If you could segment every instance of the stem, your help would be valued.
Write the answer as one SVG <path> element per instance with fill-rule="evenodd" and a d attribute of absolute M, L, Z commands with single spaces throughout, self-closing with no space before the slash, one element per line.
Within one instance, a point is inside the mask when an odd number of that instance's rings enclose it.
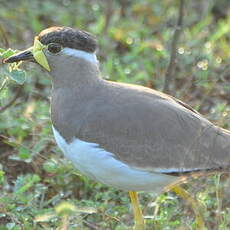
<path fill-rule="evenodd" d="M 5 78 L 2 83 L 1 87 L 0 88 L 0 93 L 5 87 L 8 79 L 6 78 Z"/>
<path fill-rule="evenodd" d="M 23 85 L 20 85 L 18 88 L 16 93 L 14 97 L 5 105 L 1 107 L 0 108 L 0 113 L 4 112 L 6 109 L 13 105 L 16 100 L 20 95 L 23 88 Z"/>
<path fill-rule="evenodd" d="M 182 29 L 183 24 L 184 8 L 184 0 L 180 0 L 179 9 L 179 14 L 175 30 L 172 41 L 170 56 L 170 61 L 168 67 L 166 71 L 165 78 L 164 87 L 163 91 L 166 93 L 169 93 L 170 91 L 169 87 L 173 77 L 176 64 L 177 45 Z"/>

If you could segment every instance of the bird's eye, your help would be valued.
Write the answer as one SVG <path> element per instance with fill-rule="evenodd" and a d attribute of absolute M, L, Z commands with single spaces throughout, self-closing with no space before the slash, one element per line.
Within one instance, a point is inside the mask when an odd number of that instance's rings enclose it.
<path fill-rule="evenodd" d="M 50 43 L 48 46 L 48 51 L 55 54 L 61 51 L 62 47 L 60 44 L 56 43 Z"/>

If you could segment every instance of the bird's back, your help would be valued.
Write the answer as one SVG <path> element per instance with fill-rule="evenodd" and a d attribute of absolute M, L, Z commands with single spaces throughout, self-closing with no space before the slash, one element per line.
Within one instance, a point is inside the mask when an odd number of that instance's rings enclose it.
<path fill-rule="evenodd" d="M 73 125 L 68 128 L 72 130 L 72 135 L 84 141 L 96 143 L 102 148 L 109 152 L 113 153 L 115 157 L 131 166 L 140 168 L 148 171 L 168 173 L 193 171 L 196 170 L 216 169 L 230 166 L 230 136 L 229 132 L 214 125 L 193 110 L 187 105 L 165 94 L 143 87 L 132 85 L 104 81 L 97 90 L 93 97 L 89 97 L 84 103 L 79 103 L 75 112 L 75 120 L 68 123 Z M 67 113 L 66 114 L 66 120 L 71 119 Z M 82 92 L 76 92 L 77 95 Z"/>

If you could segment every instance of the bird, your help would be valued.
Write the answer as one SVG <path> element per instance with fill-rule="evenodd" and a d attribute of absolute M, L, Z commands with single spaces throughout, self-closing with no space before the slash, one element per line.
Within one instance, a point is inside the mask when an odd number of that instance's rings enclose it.
<path fill-rule="evenodd" d="M 57 144 L 64 154 L 81 173 L 92 179 L 121 190 L 128 191 L 134 208 L 135 225 L 134 229 L 139 230 L 145 229 L 145 225 L 141 210 L 138 202 L 137 191 L 152 192 L 159 193 L 169 186 L 175 187 L 174 191 L 183 196 L 183 191 L 175 185 L 185 175 L 197 173 L 224 170 L 228 170 L 230 166 L 230 132 L 212 123 L 188 105 L 180 100 L 156 90 L 142 86 L 111 81 L 103 79 L 100 70 L 100 66 L 96 54 L 98 47 L 96 37 L 88 32 L 70 27 L 55 26 L 43 30 L 35 37 L 33 46 L 2 61 L 8 63 L 23 61 L 31 61 L 37 63 L 49 73 L 52 79 L 51 116 L 53 133 Z"/>

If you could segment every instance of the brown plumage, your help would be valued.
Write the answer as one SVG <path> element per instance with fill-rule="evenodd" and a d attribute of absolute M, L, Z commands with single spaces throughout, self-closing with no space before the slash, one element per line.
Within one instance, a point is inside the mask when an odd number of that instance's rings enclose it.
<path fill-rule="evenodd" d="M 50 62 L 51 66 L 55 66 L 52 71 L 53 81 L 53 90 L 51 107 L 52 111 L 52 119 L 55 127 L 69 143 L 75 137 L 85 141 L 97 143 L 106 150 L 115 154 L 116 158 L 125 163 L 131 166 L 154 172 L 157 169 L 174 169 L 179 172 L 193 171 L 210 169 L 227 168 L 230 164 L 230 136 L 229 132 L 214 125 L 204 118 L 198 113 L 193 111 L 189 106 L 167 95 L 157 91 L 140 86 L 105 81 L 99 78 L 99 71 L 97 66 L 80 59 L 75 61 L 74 67 L 69 59 L 67 68 L 69 73 L 65 80 L 65 84 L 59 76 L 63 76 L 65 70 L 57 69 L 57 63 L 64 62 L 65 57 L 60 57 Z M 69 86 L 73 86 L 70 91 Z M 61 114 L 57 113 L 61 110 Z"/>

